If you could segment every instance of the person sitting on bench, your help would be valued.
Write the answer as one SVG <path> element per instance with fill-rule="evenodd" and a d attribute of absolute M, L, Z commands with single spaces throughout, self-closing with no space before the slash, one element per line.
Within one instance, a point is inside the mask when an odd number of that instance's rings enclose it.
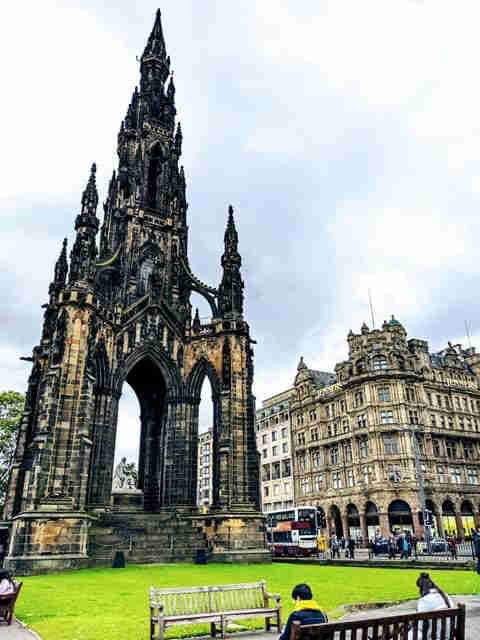
<path fill-rule="evenodd" d="M 15 591 L 16 585 L 14 581 L 12 580 L 11 575 L 8 571 L 4 569 L 0 569 L 0 595 L 7 595 Z"/>
<path fill-rule="evenodd" d="M 316 624 L 328 622 L 327 615 L 322 612 L 318 604 L 313 600 L 311 588 L 306 584 L 302 583 L 294 587 L 292 594 L 292 598 L 295 602 L 295 609 L 290 615 L 284 628 L 278 640 L 289 640 L 291 631 L 292 623 L 297 620 L 302 624 Z"/>
<path fill-rule="evenodd" d="M 428 573 L 421 573 L 416 582 L 418 588 L 421 596 L 417 602 L 417 612 L 425 612 L 434 611 L 438 609 L 453 608 L 453 603 L 447 594 L 444 593 L 431 579 Z M 437 640 L 429 629 L 429 622 L 424 620 L 422 629 L 419 629 L 418 640 Z M 450 629 L 449 622 L 447 619 L 446 624 L 447 638 L 450 634 Z M 413 630 L 410 629 L 408 639 L 413 640 Z M 438 637 L 441 631 L 438 631 Z"/>

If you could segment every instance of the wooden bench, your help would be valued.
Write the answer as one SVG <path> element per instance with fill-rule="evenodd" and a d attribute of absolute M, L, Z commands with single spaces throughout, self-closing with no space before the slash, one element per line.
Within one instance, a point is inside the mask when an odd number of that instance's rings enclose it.
<path fill-rule="evenodd" d="M 23 584 L 22 582 L 16 584 L 16 588 L 14 592 L 7 594 L 0 595 L 0 619 L 6 621 L 7 625 L 11 625 L 13 617 L 15 606 L 16 601 Z"/>
<path fill-rule="evenodd" d="M 211 636 L 215 637 L 217 624 L 220 625 L 222 639 L 224 638 L 227 622 L 233 618 L 264 617 L 267 632 L 273 625 L 280 633 L 281 621 L 281 596 L 267 592 L 265 580 L 255 583 L 179 588 L 172 589 L 150 588 L 150 640 L 162 640 L 167 627 L 176 624 L 190 624 L 210 621 Z M 272 607 L 269 603 L 270 599 L 274 601 Z"/>
<path fill-rule="evenodd" d="M 420 640 L 426 637 L 421 633 L 425 623 L 428 625 L 432 640 L 465 640 L 465 605 L 459 604 L 457 608 L 441 609 L 435 611 L 420 613 L 409 613 L 405 614 L 342 622 L 310 625 L 302 625 L 298 622 L 293 622 L 291 631 L 290 640 Z"/>

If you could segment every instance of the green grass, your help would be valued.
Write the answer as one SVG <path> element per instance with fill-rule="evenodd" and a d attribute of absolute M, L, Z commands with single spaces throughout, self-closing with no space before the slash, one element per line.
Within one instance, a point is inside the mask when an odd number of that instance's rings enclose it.
<path fill-rule="evenodd" d="M 269 591 L 282 594 L 284 621 L 292 608 L 290 593 L 295 583 L 306 582 L 311 585 L 316 601 L 330 614 L 344 604 L 364 602 L 392 601 L 417 597 L 415 583 L 419 570 L 379 569 L 326 566 L 300 566 L 284 564 L 262 565 L 179 565 L 132 565 L 125 569 L 99 569 L 72 571 L 57 574 L 23 578 L 24 586 L 16 608 L 16 615 L 40 634 L 43 640 L 144 640 L 148 639 L 149 623 L 148 590 L 150 586 L 169 587 L 194 586 L 247 582 L 266 579 Z M 473 571 L 431 571 L 432 578 L 446 591 L 452 594 L 479 593 L 480 579 Z M 166 637 L 176 637 L 209 632 L 207 625 L 189 625 L 170 628 Z M 262 625 L 262 619 L 250 620 L 248 626 L 259 629 Z"/>

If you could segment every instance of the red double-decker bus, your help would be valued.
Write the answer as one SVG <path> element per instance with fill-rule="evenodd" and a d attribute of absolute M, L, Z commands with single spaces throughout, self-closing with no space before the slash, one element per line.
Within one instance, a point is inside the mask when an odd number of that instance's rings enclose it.
<path fill-rule="evenodd" d="M 288 556 L 300 556 L 307 557 L 315 554 L 317 550 L 316 539 L 317 535 L 316 508 L 307 506 L 291 508 L 287 510 L 274 512 L 267 514 L 267 521 L 266 525 L 267 535 L 267 541 L 272 551 L 273 555 L 277 557 Z"/>

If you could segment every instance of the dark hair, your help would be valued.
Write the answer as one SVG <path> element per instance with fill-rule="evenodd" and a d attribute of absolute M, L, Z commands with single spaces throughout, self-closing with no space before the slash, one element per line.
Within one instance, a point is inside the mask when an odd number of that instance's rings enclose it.
<path fill-rule="evenodd" d="M 4 569 L 0 569 L 0 581 L 4 580 L 4 579 L 8 580 L 11 584 L 14 584 L 13 578 L 11 574 L 8 570 Z"/>
<path fill-rule="evenodd" d="M 446 595 L 431 579 L 428 573 L 421 573 L 416 582 L 416 584 L 420 591 L 422 597 L 428 594 L 431 589 L 435 589 L 441 596 L 445 603 L 447 608 L 450 608 L 450 604 L 448 599 Z"/>
<path fill-rule="evenodd" d="M 295 586 L 292 592 L 292 597 L 295 601 L 298 598 L 302 600 L 311 600 L 313 596 L 312 595 L 312 591 L 308 584 L 303 583 Z"/>

